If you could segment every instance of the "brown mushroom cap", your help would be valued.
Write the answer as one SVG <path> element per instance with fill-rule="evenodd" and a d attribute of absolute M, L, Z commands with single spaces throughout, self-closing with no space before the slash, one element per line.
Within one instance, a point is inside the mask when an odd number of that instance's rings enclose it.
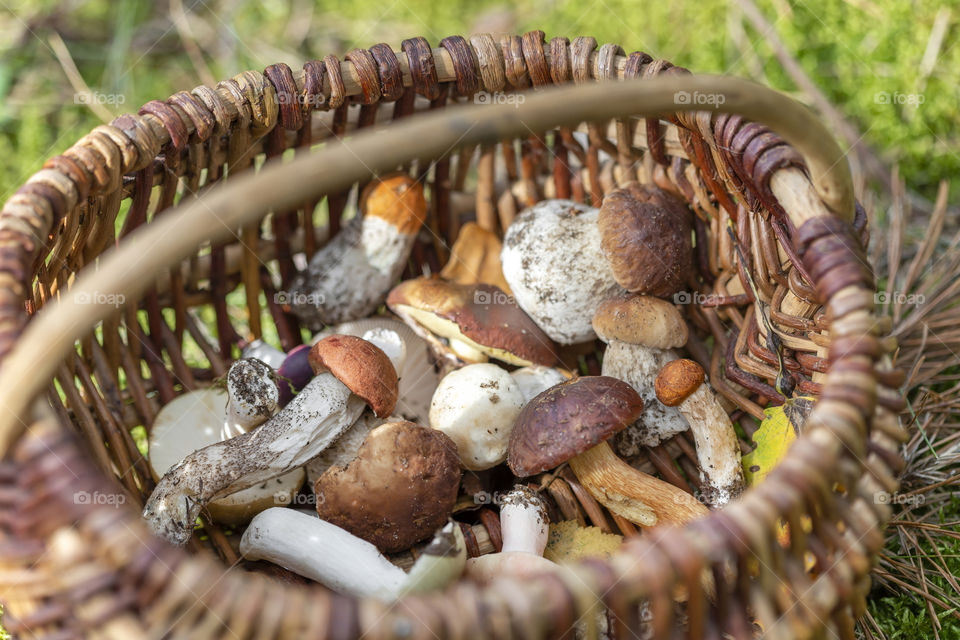
<path fill-rule="evenodd" d="M 431 331 L 445 338 L 457 338 L 491 357 L 520 366 L 535 364 L 551 366 L 557 362 L 556 348 L 553 342 L 519 306 L 497 286 L 486 284 L 456 284 L 436 278 L 421 277 L 403 282 L 392 290 L 387 298 L 387 305 L 400 315 L 411 317 Z"/>
<path fill-rule="evenodd" d="M 410 235 L 417 233 L 426 218 L 427 207 L 422 184 L 403 172 L 377 178 L 367 185 L 360 197 L 361 209 L 365 216 L 378 217 L 392 224 L 403 234 Z"/>
<path fill-rule="evenodd" d="M 388 356 L 379 348 L 366 340 L 350 335 L 335 334 L 318 341 L 311 349 L 308 356 L 309 363 L 315 374 L 328 370 L 347 387 L 350 391 L 364 400 L 379 418 L 391 415 L 396 405 L 398 396 L 398 379 L 397 374 Z"/>
<path fill-rule="evenodd" d="M 508 465 L 515 475 L 522 477 L 533 475 L 555 467 L 606 440 L 636 420 L 643 410 L 643 400 L 629 384 L 608 376 L 588 376 L 573 379 L 555 386 L 538 395 L 526 405 L 519 415 L 512 431 L 508 454 Z"/>
<path fill-rule="evenodd" d="M 345 467 L 331 467 L 316 480 L 317 512 L 320 517 L 370 542 L 383 552 L 400 551 L 429 536 L 446 522 L 455 504 L 460 480 L 460 462 L 455 443 L 442 432 L 403 421 L 384 424 L 372 430 L 358 450 L 356 458 Z"/>
<path fill-rule="evenodd" d="M 604 199 L 599 213 L 598 224 L 601 233 L 603 250 L 611 266 L 617 283 L 629 291 L 666 298 L 683 289 L 693 269 L 692 230 L 692 214 L 682 201 L 671 194 L 651 185 L 643 185 L 633 182 L 611 192 Z"/>
<path fill-rule="evenodd" d="M 686 344 L 688 336 L 688 328 L 676 306 L 669 302 L 652 296 L 634 295 L 633 296 L 612 298 L 601 303 L 594 315 L 592 325 L 598 336 L 605 342 L 613 340 L 663 349 L 677 348 Z"/>
<path fill-rule="evenodd" d="M 677 359 L 666 364 L 659 373 L 655 381 L 655 392 L 659 401 L 666 406 L 675 406 L 679 405 L 698 389 L 705 379 L 705 372 L 701 365 L 689 359 Z"/>

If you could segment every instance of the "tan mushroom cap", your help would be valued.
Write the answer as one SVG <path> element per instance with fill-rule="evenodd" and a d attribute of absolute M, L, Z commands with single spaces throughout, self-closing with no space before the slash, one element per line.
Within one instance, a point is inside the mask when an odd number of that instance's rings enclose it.
<path fill-rule="evenodd" d="M 350 391 L 364 400 L 378 417 L 386 417 L 392 413 L 396 405 L 398 397 L 398 380 L 397 373 L 387 355 L 379 348 L 366 340 L 350 335 L 335 334 L 318 341 L 311 349 L 308 356 L 309 363 L 315 374 L 328 370 L 347 387 Z"/>
<path fill-rule="evenodd" d="M 375 179 L 367 185 L 360 197 L 360 208 L 366 216 L 378 217 L 392 224 L 402 233 L 408 235 L 416 234 L 427 217 L 427 207 L 422 184 L 404 173 L 397 173 Z"/>
<path fill-rule="evenodd" d="M 594 330 L 603 341 L 608 343 L 612 340 L 662 349 L 678 348 L 686 344 L 688 337 L 688 329 L 685 321 L 674 304 L 652 296 L 632 295 L 632 296 L 612 298 L 602 302 L 594 315 L 592 323 Z"/>
<path fill-rule="evenodd" d="M 346 467 L 331 467 L 316 480 L 317 511 L 320 518 L 338 526 L 372 543 L 385 553 L 404 550 L 433 533 L 447 521 L 456 501 L 460 479 L 460 462 L 456 446 L 450 438 L 441 432 L 404 421 L 383 424 L 371 431 L 358 450 L 355 458 Z"/>
<path fill-rule="evenodd" d="M 659 401 L 666 406 L 675 406 L 679 405 L 698 389 L 703 383 L 705 379 L 705 372 L 701 365 L 689 359 L 677 359 L 666 364 L 659 373 L 655 381 L 655 392 Z"/>
<path fill-rule="evenodd" d="M 540 365 L 551 366 L 557 362 L 556 348 L 553 342 L 519 306 L 497 286 L 486 284 L 456 284 L 437 278 L 420 277 L 402 283 L 393 289 L 387 297 L 387 305 L 401 317 L 410 318 L 436 335 L 449 339 L 455 339 L 488 356 L 518 366 Z"/>
<path fill-rule="evenodd" d="M 440 273 L 441 277 L 448 281 L 463 284 L 485 283 L 495 285 L 508 294 L 512 293 L 503 275 L 500 257 L 502 243 L 498 235 L 473 222 L 467 222 L 460 230 L 451 251 L 450 257 Z"/>

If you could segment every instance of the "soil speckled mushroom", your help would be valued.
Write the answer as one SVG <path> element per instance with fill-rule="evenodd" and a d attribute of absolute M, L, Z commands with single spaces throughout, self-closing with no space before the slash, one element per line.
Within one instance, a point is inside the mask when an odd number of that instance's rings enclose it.
<path fill-rule="evenodd" d="M 698 363 L 684 358 L 666 364 L 656 379 L 656 393 L 661 402 L 668 406 L 676 406 L 689 423 L 693 434 L 699 463 L 704 482 L 702 489 L 706 503 L 716 507 L 723 506 L 742 492 L 744 485 L 741 451 L 735 429 L 727 413 L 720 404 L 705 380 L 705 372 Z"/>
<path fill-rule="evenodd" d="M 628 291 L 662 297 L 671 296 L 684 288 L 693 271 L 692 226 L 692 213 L 682 201 L 655 186 L 633 182 L 606 194 L 599 213 L 598 224 L 602 240 L 602 247 L 617 282 Z"/>
<path fill-rule="evenodd" d="M 368 331 L 381 329 L 392 331 L 398 335 L 404 346 L 405 356 L 401 365 L 396 367 L 399 381 L 399 392 L 396 413 L 404 419 L 426 425 L 429 419 L 429 406 L 440 377 L 433 364 L 430 353 L 430 345 L 405 323 L 391 316 L 376 316 L 340 324 L 318 335 L 317 340 L 336 333 L 363 337 Z"/>
<path fill-rule="evenodd" d="M 522 212 L 506 231 L 501 258 L 504 275 L 514 293 L 518 305 L 556 342 L 565 345 L 590 341 L 596 337 L 590 322 L 594 311 L 603 300 L 623 292 L 602 252 L 597 209 L 566 200 L 545 200 Z"/>
<path fill-rule="evenodd" d="M 633 295 L 625 297 L 611 298 L 600 305 L 593 318 L 593 326 L 598 336 L 608 345 L 603 356 L 601 373 L 621 380 L 631 385 L 643 399 L 644 409 L 636 423 L 619 433 L 612 441 L 618 453 L 626 458 L 638 455 L 644 446 L 655 446 L 688 428 L 687 422 L 677 409 L 659 403 L 653 386 L 657 375 L 664 365 L 678 357 L 672 349 L 685 345 L 689 334 L 687 326 L 677 308 L 669 302 L 651 296 Z"/>
<path fill-rule="evenodd" d="M 208 388 L 183 394 L 165 405 L 157 415 L 150 430 L 149 451 L 149 463 L 154 476 L 159 479 L 171 468 L 195 451 L 225 439 L 223 435 L 226 425 L 237 428 L 237 420 L 228 416 L 228 407 L 233 398 L 219 388 Z M 289 502 L 303 483 L 303 469 L 297 469 L 211 502 L 208 507 L 211 518 L 221 525 L 243 525 L 253 516 L 264 509 Z M 249 406 L 264 409 L 261 413 L 243 415 L 243 430 L 249 430 L 264 422 L 272 413 L 269 402 L 252 402 Z M 231 394 L 237 392 L 247 378 L 243 376 L 227 386 Z M 239 360 L 232 365 L 230 372 L 248 368 L 251 361 Z M 268 388 L 263 398 L 276 400 L 276 386 L 271 393 Z M 254 379 L 254 389 L 244 390 L 252 395 L 264 379 Z M 268 367 L 256 359 L 254 369 Z M 264 381 L 273 383 L 268 376 Z"/>
<path fill-rule="evenodd" d="M 402 551 L 428 536 L 447 520 L 454 506 L 460 482 L 460 469 L 456 445 L 443 433 L 407 422 L 395 422 L 382 425 L 372 430 L 357 451 L 356 457 L 345 467 L 331 467 L 316 480 L 317 512 L 320 517 L 368 541 L 384 552 Z"/>
<path fill-rule="evenodd" d="M 500 520 L 502 540 L 502 547 L 500 552 L 468 559 L 466 570 L 467 575 L 480 582 L 488 582 L 502 575 L 521 577 L 556 570 L 556 564 L 542 557 L 549 538 L 549 519 L 543 499 L 533 490 L 520 484 L 500 497 Z"/>
<path fill-rule="evenodd" d="M 395 406 L 397 388 L 396 373 L 386 354 L 372 344 L 351 336 L 332 336 L 314 345 L 309 358 L 317 374 L 287 406 L 260 426 L 244 434 L 203 448 L 185 457 L 161 478 L 144 508 L 143 516 L 153 532 L 175 544 L 184 545 L 192 535 L 194 522 L 204 506 L 212 501 L 259 484 L 302 466 L 334 441 L 359 418 L 368 403 L 377 415 L 388 416 Z"/>
<path fill-rule="evenodd" d="M 375 311 L 402 272 L 427 213 L 422 184 L 403 173 L 376 179 L 366 187 L 360 201 L 361 213 L 349 221 L 329 243 L 312 257 L 306 270 L 295 277 L 290 294 L 289 307 L 307 327 L 315 331 L 327 324 L 334 324 L 368 316 Z"/>
<path fill-rule="evenodd" d="M 437 278 L 421 277 L 401 283 L 391 291 L 387 299 L 387 305 L 413 329 L 428 339 L 442 338 L 448 342 L 449 348 L 462 362 L 477 363 L 492 358 L 517 366 L 536 364 L 552 366 L 557 360 L 555 346 L 549 338 L 525 312 L 517 306 L 512 299 L 495 286 L 483 284 L 463 285 L 447 282 Z"/>
<path fill-rule="evenodd" d="M 581 483 L 597 500 L 613 512 L 637 524 L 647 527 L 662 523 L 682 524 L 705 514 L 708 510 L 692 496 L 672 485 L 631 467 L 615 455 L 606 440 L 635 420 L 643 409 L 643 401 L 631 386 L 619 380 L 603 376 L 587 376 L 568 381 L 547 390 L 528 403 L 519 416 L 512 432 L 507 463 L 516 476 L 525 477 L 546 471 L 567 461 Z"/>
<path fill-rule="evenodd" d="M 312 579 L 339 593 L 356 597 L 373 597 L 389 602 L 407 594 L 430 592 L 442 588 L 459 577 L 463 571 L 466 560 L 466 546 L 460 526 L 452 520 L 441 527 L 421 553 L 408 574 L 392 563 L 372 544 L 329 522 L 291 509 L 273 508 L 258 514 L 244 533 L 238 550 L 247 560 L 267 560 L 305 577 Z"/>
<path fill-rule="evenodd" d="M 450 437 L 456 444 L 463 468 L 482 471 L 505 461 L 512 428 L 525 400 L 520 388 L 508 372 L 492 363 L 482 363 L 467 366 L 449 373 L 441 381 L 432 399 L 430 411 L 430 426 Z"/>
<path fill-rule="evenodd" d="M 225 417 L 221 431 L 221 439 L 227 439 L 244 433 L 261 424 L 276 412 L 279 402 L 279 392 L 277 380 L 273 370 L 269 365 L 256 358 L 244 358 L 235 362 L 228 371 L 227 378 L 228 400 Z"/>

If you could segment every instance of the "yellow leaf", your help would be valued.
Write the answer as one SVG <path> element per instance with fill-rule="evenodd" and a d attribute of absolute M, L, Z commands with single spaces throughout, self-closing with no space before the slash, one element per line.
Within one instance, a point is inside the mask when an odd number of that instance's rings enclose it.
<path fill-rule="evenodd" d="M 784 456 L 790 445 L 796 438 L 814 403 L 814 398 L 807 396 L 798 396 L 787 400 L 783 405 L 764 409 L 765 417 L 760 426 L 753 436 L 755 449 L 742 457 L 745 478 L 749 486 L 761 481 Z"/>

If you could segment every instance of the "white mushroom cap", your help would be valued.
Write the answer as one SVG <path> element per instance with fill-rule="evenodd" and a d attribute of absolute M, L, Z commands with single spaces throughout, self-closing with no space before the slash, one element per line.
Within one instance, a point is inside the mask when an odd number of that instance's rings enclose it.
<path fill-rule="evenodd" d="M 242 350 L 242 357 L 259 359 L 274 369 L 278 369 L 285 359 L 287 354 L 281 350 L 260 339 L 256 339 L 247 344 Z"/>
<path fill-rule="evenodd" d="M 514 294 L 517 304 L 555 341 L 562 344 L 575 344 L 595 339 L 591 321 L 594 311 L 603 300 L 626 292 L 616 283 L 609 264 L 602 252 L 600 232 L 597 223 L 599 210 L 567 200 L 545 200 L 522 212 L 507 229 L 501 258 L 504 275 Z"/>
<path fill-rule="evenodd" d="M 568 378 L 561 371 L 555 368 L 536 365 L 515 369 L 510 374 L 520 389 L 526 403 L 542 392 L 555 385 L 563 382 Z"/>
<path fill-rule="evenodd" d="M 221 441 L 221 431 L 227 404 L 227 394 L 218 389 L 204 389 L 181 395 L 166 405 L 157 416 L 151 429 L 149 445 L 149 462 L 155 477 L 160 478 L 172 467 L 189 454 L 208 445 Z M 257 513 L 267 508 L 290 503 L 293 497 L 304 482 L 304 470 L 296 469 L 288 473 L 261 483 L 210 503 L 209 511 L 214 521 L 227 525 L 238 525 L 246 522 Z"/>
<path fill-rule="evenodd" d="M 481 363 L 467 366 L 449 373 L 441 380 L 432 400 L 430 410 L 430 426 L 445 433 L 456 443 L 462 466 L 467 469 L 480 470 L 492 467 L 505 460 L 511 432 L 516 418 L 525 403 L 522 391 L 508 372 L 494 364 Z"/>

